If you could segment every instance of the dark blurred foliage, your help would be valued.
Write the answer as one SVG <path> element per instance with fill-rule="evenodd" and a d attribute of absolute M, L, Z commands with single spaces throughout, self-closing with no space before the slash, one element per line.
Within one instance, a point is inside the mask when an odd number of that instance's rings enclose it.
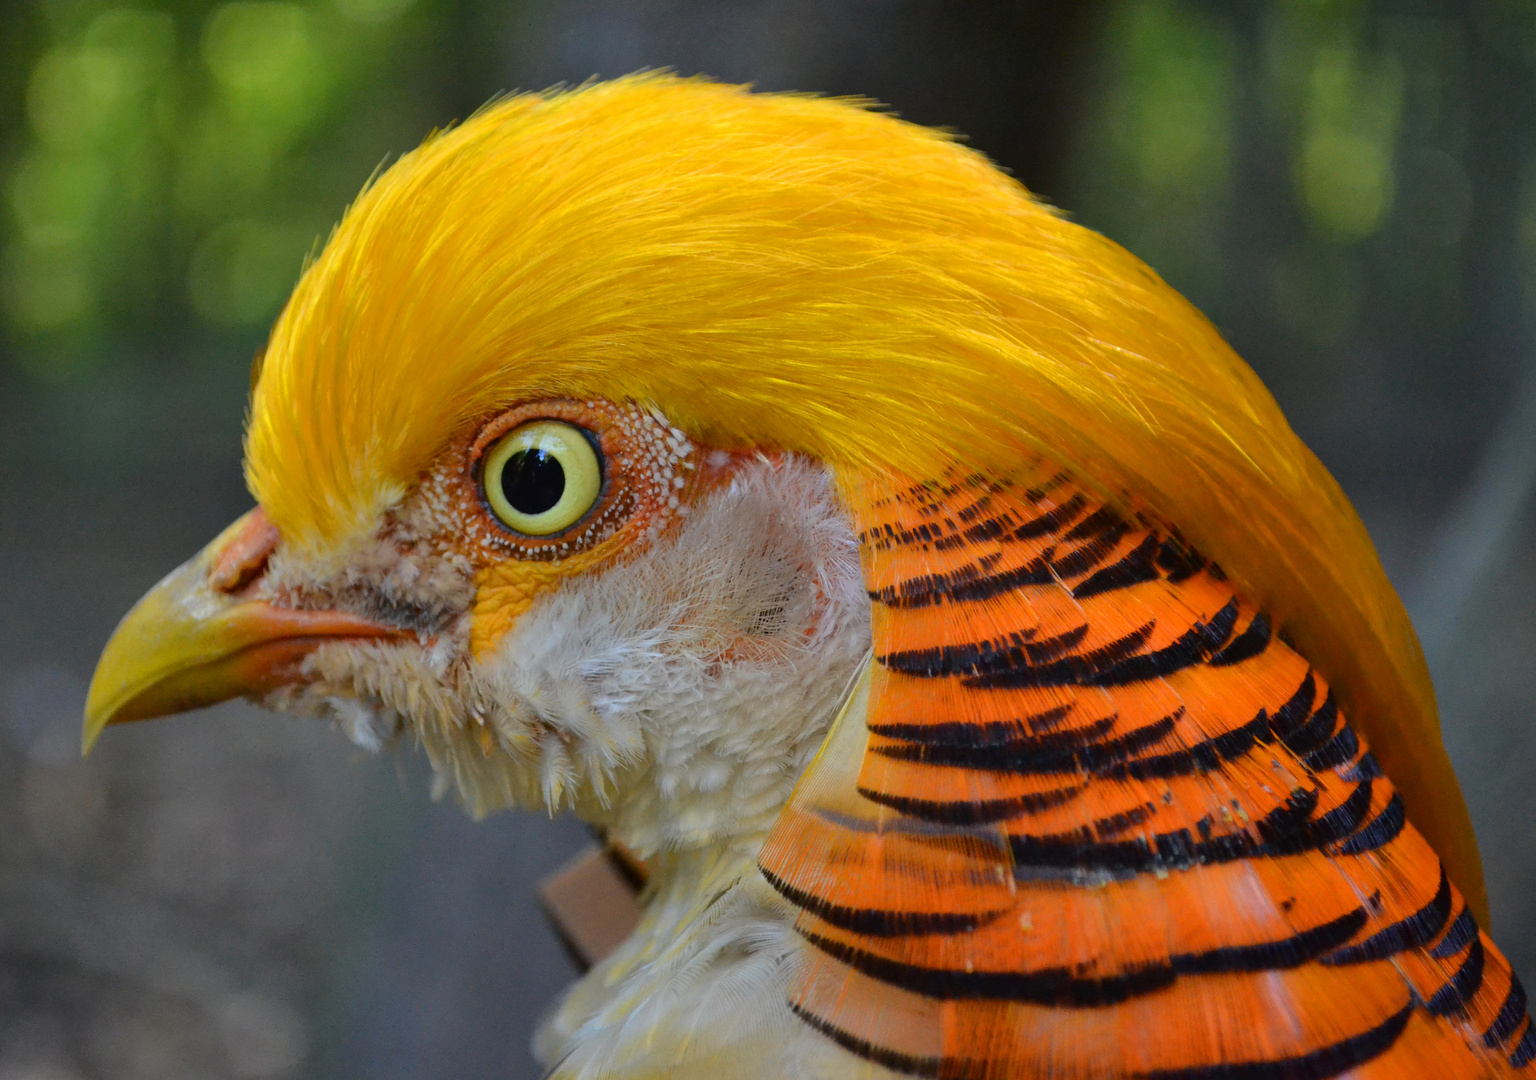
<path fill-rule="evenodd" d="M 9 237 L 4 259 L 4 306 L 18 360 L 38 380 L 87 376 L 127 343 L 143 351 L 175 351 L 189 340 L 259 334 L 288 292 L 299 265 L 365 178 L 390 155 L 482 100 L 484 92 L 457 79 L 495 37 L 477 33 L 477 9 L 421 0 L 336 0 L 334 4 L 212 3 L 202 0 L 117 6 L 86 0 L 50 0 L 8 8 L 17 46 L 8 155 Z M 492 54 L 479 56 L 481 69 L 493 68 Z"/>
<path fill-rule="evenodd" d="M 1070 215 L 1130 246 L 1207 312 L 1259 372 L 1358 505 L 1418 623 L 1441 695 L 1447 735 L 1484 844 L 1499 940 L 1528 977 L 1536 970 L 1536 843 L 1530 835 L 1536 640 L 1536 357 L 1536 0 L 306 0 L 290 3 L 195 0 L 18 0 L 0 5 L 0 764 L 0 1080 L 144 1077 L 496 1077 L 537 1075 L 525 1045 L 540 1008 L 572 974 L 530 902 L 532 883 L 585 841 L 580 826 L 519 814 L 473 825 L 449 805 L 430 805 L 419 760 L 361 759 L 334 733 L 237 706 L 111 734 L 88 762 L 74 756 L 85 679 L 111 624 L 141 591 L 247 505 L 237 463 L 247 364 L 303 264 L 371 172 L 498 93 L 666 66 L 760 86 L 874 97 L 916 122 L 952 127 Z"/>

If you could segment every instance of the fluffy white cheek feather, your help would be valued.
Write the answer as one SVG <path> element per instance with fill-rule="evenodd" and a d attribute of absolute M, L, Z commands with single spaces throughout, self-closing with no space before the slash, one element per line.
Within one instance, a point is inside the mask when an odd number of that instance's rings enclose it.
<path fill-rule="evenodd" d="M 809 460 L 759 460 L 742 469 L 728 487 L 704 500 L 674 535 L 637 559 L 602 574 L 571 581 L 524 615 L 478 674 L 487 690 L 511 719 L 530 712 L 561 737 L 539 739 L 542 794 L 550 807 L 568 801 L 642 855 L 760 834 L 778 812 L 805 763 L 814 753 L 869 643 L 868 605 L 860 577 L 856 540 L 825 469 Z"/>

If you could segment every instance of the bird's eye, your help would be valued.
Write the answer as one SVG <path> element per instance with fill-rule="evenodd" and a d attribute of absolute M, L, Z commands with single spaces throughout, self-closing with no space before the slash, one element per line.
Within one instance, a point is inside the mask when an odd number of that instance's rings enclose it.
<path fill-rule="evenodd" d="M 603 472 L 598 453 L 584 430 L 561 421 L 541 420 L 521 425 L 492 445 L 485 455 L 482 476 L 484 495 L 496 517 L 509 528 L 524 535 L 547 536 L 569 528 L 590 510 L 601 494 Z"/>

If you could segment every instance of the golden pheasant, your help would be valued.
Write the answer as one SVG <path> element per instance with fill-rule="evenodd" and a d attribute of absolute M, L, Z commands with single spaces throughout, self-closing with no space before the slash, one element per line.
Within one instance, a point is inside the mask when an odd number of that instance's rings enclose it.
<path fill-rule="evenodd" d="M 88 699 L 86 745 L 106 726 L 246 694 L 272 707 L 330 718 L 364 746 L 414 739 L 475 814 L 513 805 L 572 809 L 647 860 L 652 872 L 639 929 L 565 997 L 535 1047 L 555 1077 L 875 1077 L 1257 1080 L 1498 1077 L 1526 1070 L 1536 1051 L 1522 987 L 1485 933 L 1479 861 L 1414 634 L 1349 503 L 1253 375 L 1198 313 L 1125 250 L 1047 209 L 974 151 L 862 105 L 653 75 L 501 101 L 401 159 L 362 194 L 296 288 L 254 374 L 245 469 L 259 506 L 143 598 L 107 644 Z"/>

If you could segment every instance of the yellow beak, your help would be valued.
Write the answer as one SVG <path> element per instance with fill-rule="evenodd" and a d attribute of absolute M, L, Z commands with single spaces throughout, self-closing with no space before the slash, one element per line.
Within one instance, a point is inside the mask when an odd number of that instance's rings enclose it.
<path fill-rule="evenodd" d="M 342 638 L 398 637 L 401 631 L 341 611 L 289 609 L 248 597 L 252 584 L 263 572 L 278 535 L 259 507 L 239 519 L 198 554 L 152 588 L 125 616 L 105 646 L 92 679 L 85 708 L 82 750 L 88 752 L 106 725 L 174 714 L 241 696 L 256 696 L 302 680 L 301 661 L 321 643 Z"/>

